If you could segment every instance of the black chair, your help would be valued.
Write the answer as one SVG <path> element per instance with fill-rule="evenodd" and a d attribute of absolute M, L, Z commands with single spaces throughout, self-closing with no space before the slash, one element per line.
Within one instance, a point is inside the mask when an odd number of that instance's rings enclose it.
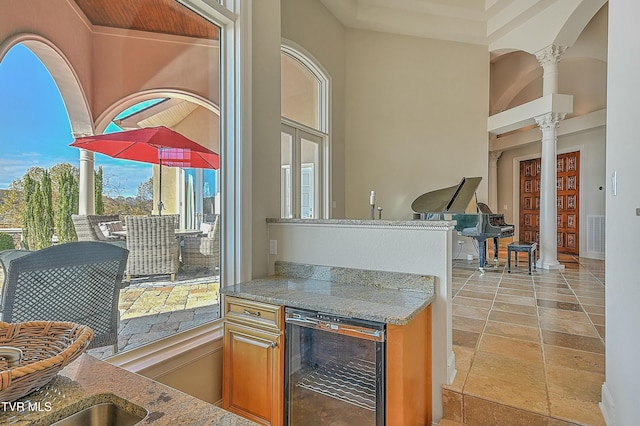
<path fill-rule="evenodd" d="M 18 251 L 13 254 L 2 252 L 1 258 L 5 274 L 0 313 L 3 322 L 22 322 L 35 320 L 56 321 L 70 321 L 89 326 L 95 333 L 89 348 L 113 345 L 114 353 L 118 351 L 117 338 L 119 319 L 118 303 L 120 290 L 128 254 L 128 250 L 109 243 L 85 241 L 58 245 L 32 252 Z"/>

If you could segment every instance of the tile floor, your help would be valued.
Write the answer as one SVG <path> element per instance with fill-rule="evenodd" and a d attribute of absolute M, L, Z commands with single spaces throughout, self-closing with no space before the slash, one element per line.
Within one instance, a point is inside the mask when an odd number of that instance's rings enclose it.
<path fill-rule="evenodd" d="M 604 425 L 604 420 L 598 406 L 601 396 L 601 386 L 605 378 L 605 311 L 604 262 L 600 261 L 559 255 L 559 260 L 566 266 L 564 271 L 537 270 L 528 276 L 526 254 L 521 253 L 519 267 L 508 274 L 506 268 L 506 254 L 501 251 L 499 267 L 487 269 L 483 275 L 476 269 L 476 262 L 453 261 L 453 349 L 456 356 L 457 375 L 453 384 L 445 386 L 443 391 L 444 419 L 440 425 L 573 425 Z"/>

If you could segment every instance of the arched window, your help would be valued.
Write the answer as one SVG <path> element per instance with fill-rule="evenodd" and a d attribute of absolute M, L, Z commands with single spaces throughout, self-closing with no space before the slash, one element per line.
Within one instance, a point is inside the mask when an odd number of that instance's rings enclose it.
<path fill-rule="evenodd" d="M 329 213 L 329 116 L 328 109 L 329 101 L 329 81 L 325 74 L 309 57 L 290 47 L 283 45 L 281 56 L 281 111 L 282 119 L 281 142 L 281 218 L 329 218 Z"/>

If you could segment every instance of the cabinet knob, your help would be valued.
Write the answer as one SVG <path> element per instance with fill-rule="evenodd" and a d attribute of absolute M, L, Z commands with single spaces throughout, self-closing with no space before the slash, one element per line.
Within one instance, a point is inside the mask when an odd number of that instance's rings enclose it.
<path fill-rule="evenodd" d="M 243 309 L 243 314 L 250 315 L 258 317 L 262 314 L 258 311 L 253 312 L 246 309 Z"/>
<path fill-rule="evenodd" d="M 272 343 L 271 341 L 271 346 L 272 348 L 276 348 L 278 345 L 278 343 L 274 341 Z"/>

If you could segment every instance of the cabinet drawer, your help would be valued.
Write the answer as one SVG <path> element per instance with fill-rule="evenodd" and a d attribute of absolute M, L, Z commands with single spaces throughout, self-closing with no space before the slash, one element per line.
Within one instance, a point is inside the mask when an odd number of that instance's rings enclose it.
<path fill-rule="evenodd" d="M 224 301 L 224 311 L 225 319 L 231 321 L 249 325 L 279 332 L 283 330 L 283 307 L 229 296 L 225 296 Z"/>

